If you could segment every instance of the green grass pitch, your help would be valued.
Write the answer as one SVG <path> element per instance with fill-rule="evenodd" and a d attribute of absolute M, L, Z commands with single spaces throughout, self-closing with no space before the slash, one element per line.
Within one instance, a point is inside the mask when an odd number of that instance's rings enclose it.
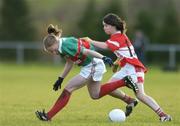
<path fill-rule="evenodd" d="M 157 115 L 148 107 L 141 103 L 135 108 L 132 115 L 126 119 L 125 123 L 113 123 L 109 121 L 108 116 L 109 111 L 114 108 L 118 108 L 125 109 L 125 105 L 122 101 L 113 98 L 109 96 L 106 96 L 99 100 L 93 100 L 89 97 L 88 92 L 86 87 L 83 88 L 73 93 L 68 105 L 59 113 L 55 116 L 51 122 L 42 122 L 38 120 L 35 116 L 34 112 L 38 109 L 38 110 L 44 108 L 47 110 L 52 106 L 61 93 L 62 89 L 57 92 L 52 91 L 52 86 L 58 75 L 62 69 L 62 66 L 44 65 L 33 64 L 22 65 L 4 64 L 0 64 L 0 126 L 121 126 L 179 126 L 180 124 L 180 72 L 171 73 L 162 71 L 157 67 L 150 67 L 148 72 L 145 77 L 145 89 L 146 93 L 153 97 L 161 106 L 163 109 L 173 117 L 173 121 L 163 123 L 159 122 Z M 65 80 L 63 84 L 63 88 L 66 84 L 66 83 L 71 77 L 79 72 L 79 68 L 75 67 Z M 103 82 L 106 82 L 110 77 L 112 73 L 108 67 L 108 71 L 104 77 Z M 122 88 L 123 91 L 134 97 L 134 94 L 130 90 L 126 88 Z"/>

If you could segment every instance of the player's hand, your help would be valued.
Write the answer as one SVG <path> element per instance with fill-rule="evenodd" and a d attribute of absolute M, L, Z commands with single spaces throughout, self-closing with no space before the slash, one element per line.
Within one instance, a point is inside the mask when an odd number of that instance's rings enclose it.
<path fill-rule="evenodd" d="M 112 69 L 113 73 L 117 72 L 119 67 L 119 63 L 118 65 L 119 59 L 117 59 L 113 64 Z"/>
<path fill-rule="evenodd" d="M 110 67 L 113 65 L 113 62 L 111 58 L 104 56 L 102 59 L 104 63 L 108 63 Z"/>
<path fill-rule="evenodd" d="M 90 43 L 91 42 L 93 41 L 91 38 L 87 37 L 82 37 L 81 39 Z"/>
<path fill-rule="evenodd" d="M 61 85 L 64 79 L 65 78 L 59 77 L 58 76 L 58 80 L 56 80 L 55 84 L 53 86 L 53 90 L 56 91 L 59 89 L 61 89 Z"/>
<path fill-rule="evenodd" d="M 118 69 L 119 65 L 115 64 L 113 64 L 112 68 L 112 72 L 115 73 L 119 70 Z"/>

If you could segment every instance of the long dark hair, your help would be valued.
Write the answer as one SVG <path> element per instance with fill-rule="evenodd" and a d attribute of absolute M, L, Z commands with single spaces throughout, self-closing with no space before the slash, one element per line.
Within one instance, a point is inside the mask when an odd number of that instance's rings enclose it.
<path fill-rule="evenodd" d="M 119 30 L 123 33 L 125 33 L 127 29 L 126 28 L 126 22 L 121 19 L 118 15 L 112 13 L 108 13 L 110 14 L 105 15 L 103 19 L 104 23 L 111 25 L 116 27 L 117 30 Z"/>

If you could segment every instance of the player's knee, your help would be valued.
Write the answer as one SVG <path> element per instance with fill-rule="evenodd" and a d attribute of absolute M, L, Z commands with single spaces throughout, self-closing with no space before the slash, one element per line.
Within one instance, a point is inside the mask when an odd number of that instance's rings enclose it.
<path fill-rule="evenodd" d="M 94 100 L 95 100 L 99 99 L 99 95 L 90 95 L 90 97 Z"/>
<path fill-rule="evenodd" d="M 74 91 L 78 89 L 76 86 L 67 85 L 65 88 L 67 90 L 72 93 Z"/>

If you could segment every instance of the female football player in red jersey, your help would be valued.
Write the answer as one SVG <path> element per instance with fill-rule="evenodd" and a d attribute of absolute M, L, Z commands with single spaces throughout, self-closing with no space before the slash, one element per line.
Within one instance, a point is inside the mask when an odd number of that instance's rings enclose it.
<path fill-rule="evenodd" d="M 71 70 L 73 66 L 73 64 L 77 64 L 78 66 L 82 66 L 80 73 L 71 79 L 68 83 L 58 99 L 51 109 L 46 113 L 44 112 L 46 111 L 36 111 L 35 113 L 38 118 L 43 121 L 48 121 L 52 119 L 55 115 L 57 113 L 66 106 L 68 102 L 73 91 L 74 91 L 86 85 L 85 81 L 86 83 L 87 81 L 87 87 L 90 95 L 92 99 L 98 99 L 106 95 L 116 89 L 123 86 L 126 86 L 133 89 L 136 93 L 137 89 L 137 85 L 136 84 L 132 82 L 132 80 L 130 76 L 125 77 L 120 80 L 104 84 L 105 85 L 100 85 L 100 82 L 106 70 L 104 63 L 109 63 L 107 64 L 112 65 L 113 63 L 111 59 L 95 51 L 94 50 L 94 46 L 90 43 L 86 41 L 72 37 L 61 37 L 62 30 L 58 29 L 59 28 L 52 26 L 54 25 L 50 25 L 48 28 L 48 35 L 45 37 L 43 41 L 45 50 L 50 53 L 56 55 L 63 55 L 66 61 L 65 67 L 63 72 L 62 72 L 53 86 L 53 90 L 57 91 L 61 86 L 62 83 L 64 79 Z"/>
<path fill-rule="evenodd" d="M 117 61 L 121 69 L 114 74 L 110 80 L 110 82 L 116 80 L 121 79 L 126 76 L 129 75 L 137 85 L 138 87 L 138 92 L 136 93 L 135 94 L 137 98 L 152 109 L 160 117 L 160 121 L 171 121 L 171 116 L 164 113 L 162 109 L 153 98 L 145 94 L 144 87 L 144 74 L 147 70 L 144 66 L 138 59 L 134 50 L 134 48 L 129 39 L 126 35 L 125 32 L 126 32 L 125 21 L 121 20 L 121 18 L 115 14 L 110 13 L 105 16 L 103 20 L 103 25 L 104 30 L 107 35 L 110 35 L 110 38 L 105 42 L 96 41 L 91 39 L 87 37 L 81 39 L 91 42 L 94 46 L 104 49 L 110 49 L 117 57 Z M 110 94 L 115 97 L 120 97 L 123 101 L 126 96 L 124 92 L 119 93 L 115 90 Z M 133 108 L 136 105 L 132 103 L 126 106 L 126 116 L 127 116 L 131 113 Z"/>

